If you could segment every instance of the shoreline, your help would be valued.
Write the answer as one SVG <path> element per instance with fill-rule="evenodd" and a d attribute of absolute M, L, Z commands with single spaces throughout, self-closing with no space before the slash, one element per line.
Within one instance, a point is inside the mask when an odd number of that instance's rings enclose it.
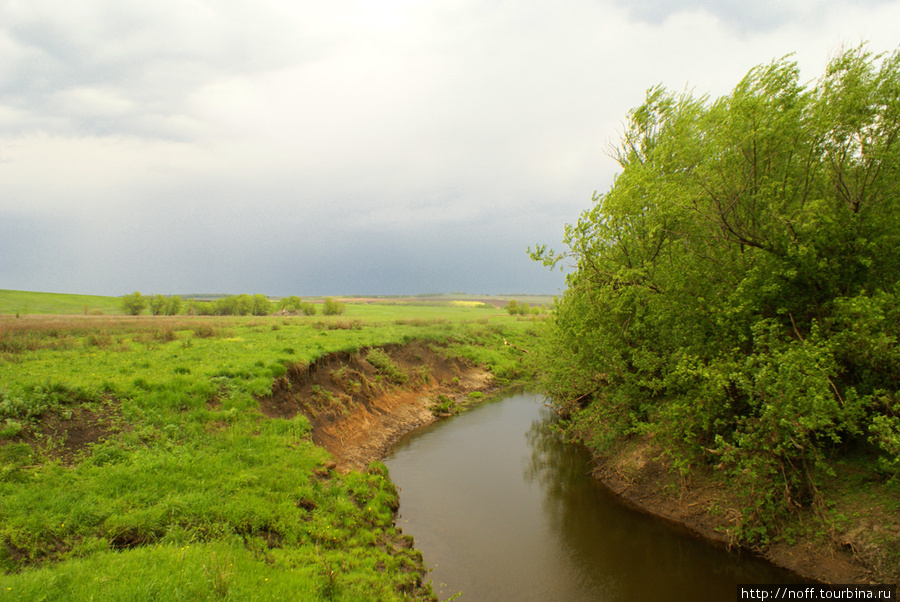
<path fill-rule="evenodd" d="M 411 430 L 441 418 L 431 410 L 439 399 L 448 399 L 462 407 L 472 392 L 489 392 L 497 389 L 488 370 L 453 359 L 448 359 L 422 342 L 388 347 L 389 355 L 410 374 L 425 367 L 430 376 L 418 383 L 379 389 L 370 385 L 375 382 L 375 374 L 365 362 L 362 354 L 333 354 L 302 370 L 294 371 L 274 387 L 272 397 L 262 402 L 263 411 L 270 416 L 303 413 L 311 420 L 313 441 L 333 455 L 334 468 L 343 472 L 364 469 L 370 462 L 382 460 L 396 441 Z M 724 531 L 739 518 L 726 489 L 711 478 L 674 485 L 667 466 L 655 457 L 660 451 L 645 443 L 623 447 L 615 457 L 597 457 L 592 475 L 626 504 L 645 513 L 669 522 L 693 536 L 728 549 L 735 548 Z M 808 538 L 799 538 L 795 544 L 776 543 L 761 551 L 739 546 L 740 552 L 753 554 L 814 583 L 825 584 L 847 583 L 868 584 L 878 581 L 878 574 L 861 563 L 849 546 L 823 545 Z M 343 395 L 344 411 L 302 400 L 323 390 L 329 391 L 329 395 Z M 350 389 L 333 374 L 349 372 L 367 377 L 370 384 Z"/>

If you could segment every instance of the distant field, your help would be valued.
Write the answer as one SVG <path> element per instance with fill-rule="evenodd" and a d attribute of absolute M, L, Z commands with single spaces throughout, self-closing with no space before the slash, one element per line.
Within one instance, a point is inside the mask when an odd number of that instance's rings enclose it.
<path fill-rule="evenodd" d="M 121 298 L 115 297 L 51 293 L 7 290 L 0 290 L 0 314 L 59 314 L 64 315 L 89 314 L 120 315 L 124 313 L 121 304 Z"/>
<path fill-rule="evenodd" d="M 335 297 L 348 305 L 347 314 L 375 318 L 382 314 L 396 318 L 396 312 L 370 308 L 389 305 L 402 305 L 411 308 L 408 314 L 431 318 L 449 308 L 471 308 L 483 305 L 500 309 L 513 299 L 532 306 L 553 305 L 553 295 L 499 295 L 495 296 L 456 293 L 409 296 L 339 296 Z M 0 314 L 109 315 L 125 315 L 121 297 L 98 296 L 7 290 L 0 290 Z M 212 300 L 224 295 L 184 295 L 184 299 Z M 314 303 L 322 301 L 323 297 L 303 297 Z M 486 312 L 490 312 L 490 307 L 483 307 Z M 450 318 L 455 316 L 451 310 Z"/>

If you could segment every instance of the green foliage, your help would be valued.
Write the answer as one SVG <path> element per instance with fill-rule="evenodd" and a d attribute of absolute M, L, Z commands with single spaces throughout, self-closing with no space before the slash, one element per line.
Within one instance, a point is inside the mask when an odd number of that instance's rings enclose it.
<path fill-rule="evenodd" d="M 266 295 L 261 294 L 257 294 L 253 296 L 252 314 L 256 316 L 264 316 L 272 313 L 272 305 Z"/>
<path fill-rule="evenodd" d="M 161 315 L 164 313 L 167 301 L 165 295 L 157 294 L 150 298 L 149 304 L 152 315 L 156 316 Z"/>
<path fill-rule="evenodd" d="M 315 304 L 307 302 L 303 302 L 301 298 L 296 296 L 290 296 L 281 299 L 278 304 L 278 309 L 293 313 L 301 313 L 309 316 L 316 315 L 316 308 Z"/>
<path fill-rule="evenodd" d="M 753 69 L 729 95 L 714 101 L 654 88 L 648 92 L 645 104 L 629 113 L 629 126 L 615 155 L 623 169 L 610 190 L 565 231 L 565 255 L 538 246 L 531 256 L 552 266 L 567 255 L 578 263 L 555 313 L 543 359 L 548 369 L 545 385 L 565 414 L 598 445 L 632 432 L 652 432 L 666 442 L 680 467 L 716 462 L 753 492 L 742 536 L 762 539 L 767 521 L 791 508 L 812 504 L 816 497 L 815 469 L 827 456 L 841 453 L 868 438 L 882 449 L 882 466 L 894 472 L 899 457 L 897 411 L 900 365 L 898 296 L 900 287 L 900 53 L 875 57 L 861 47 L 833 59 L 822 78 L 807 88 L 800 84 L 797 64 L 785 59 Z"/>
<path fill-rule="evenodd" d="M 507 303 L 505 307 L 506 311 L 511 315 L 526 315 L 532 312 L 529 303 L 519 303 L 514 298 Z"/>
<path fill-rule="evenodd" d="M 126 313 L 133 315 L 139 315 L 148 305 L 147 299 L 138 291 L 136 291 L 131 294 L 125 295 L 122 299 L 122 306 Z"/>
<path fill-rule="evenodd" d="M 409 375 L 399 367 L 383 349 L 373 348 L 368 351 L 366 355 L 366 360 L 376 368 L 380 374 L 384 375 L 390 382 L 399 385 L 405 384 L 409 379 Z"/>
<path fill-rule="evenodd" d="M 346 307 L 344 303 L 337 301 L 330 297 L 326 297 L 324 301 L 323 310 L 323 315 L 341 315 L 345 313 Z"/>

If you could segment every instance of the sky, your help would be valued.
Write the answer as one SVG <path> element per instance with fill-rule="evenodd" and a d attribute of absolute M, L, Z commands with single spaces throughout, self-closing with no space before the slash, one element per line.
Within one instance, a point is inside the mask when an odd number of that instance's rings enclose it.
<path fill-rule="evenodd" d="M 560 250 L 564 227 L 591 206 L 592 193 L 608 191 L 619 166 L 609 155 L 622 133 L 628 111 L 642 103 L 646 90 L 657 85 L 714 98 L 728 93 L 751 68 L 793 54 L 804 82 L 814 82 L 837 52 L 866 42 L 873 52 L 893 52 L 899 44 L 900 0 L 566 0 L 329 0 L 0 0 L 0 289 L 107 295 L 216 293 L 286 295 L 400 295 L 442 292 L 560 294 L 565 276 L 528 259 L 527 248 L 541 243 Z"/>

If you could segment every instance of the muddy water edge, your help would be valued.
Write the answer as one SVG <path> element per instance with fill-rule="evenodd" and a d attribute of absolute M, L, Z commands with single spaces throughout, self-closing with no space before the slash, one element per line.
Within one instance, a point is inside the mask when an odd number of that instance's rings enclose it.
<path fill-rule="evenodd" d="M 553 416 L 538 394 L 517 393 L 484 404 L 460 416 L 427 425 L 400 438 L 384 460 L 401 494 L 398 522 L 406 534 L 413 536 L 430 569 L 434 590 L 442 601 L 461 592 L 461 600 L 711 600 L 734 599 L 738 583 L 798 583 L 800 578 L 755 557 L 735 554 L 682 532 L 669 523 L 629 508 L 591 475 L 592 458 L 586 450 L 563 440 L 552 427 Z"/>

